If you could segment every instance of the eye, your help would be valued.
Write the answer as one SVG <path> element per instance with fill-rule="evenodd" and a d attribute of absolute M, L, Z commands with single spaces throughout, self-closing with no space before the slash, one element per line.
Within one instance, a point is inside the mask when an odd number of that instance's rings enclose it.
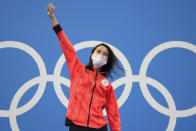
<path fill-rule="evenodd" d="M 99 50 L 96 51 L 99 53 L 101 53 L 101 51 Z"/>

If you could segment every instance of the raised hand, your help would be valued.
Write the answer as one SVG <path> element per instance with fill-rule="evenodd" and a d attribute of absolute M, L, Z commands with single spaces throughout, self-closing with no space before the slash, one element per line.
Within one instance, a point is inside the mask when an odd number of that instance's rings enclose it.
<path fill-rule="evenodd" d="M 58 23 L 55 16 L 54 12 L 55 10 L 55 6 L 51 3 L 46 7 L 48 8 L 46 8 L 48 12 L 48 16 L 49 16 L 53 24 L 54 25 Z"/>
<path fill-rule="evenodd" d="M 47 7 L 48 15 L 50 17 L 54 15 L 55 7 L 51 2 Z"/>

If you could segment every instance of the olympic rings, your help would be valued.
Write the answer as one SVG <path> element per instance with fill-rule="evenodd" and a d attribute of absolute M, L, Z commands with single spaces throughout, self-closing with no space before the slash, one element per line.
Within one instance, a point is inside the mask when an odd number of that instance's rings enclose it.
<path fill-rule="evenodd" d="M 131 67 L 128 61 L 124 55 L 116 48 L 112 45 L 108 44 L 112 49 L 126 71 L 125 72 L 125 76 L 111 83 L 115 89 L 124 84 L 125 84 L 124 90 L 118 100 L 118 104 L 119 108 L 125 103 L 132 89 L 132 82 L 139 82 L 141 91 L 144 97 L 149 104 L 156 110 L 161 113 L 170 117 L 168 126 L 166 131 L 170 131 L 174 130 L 176 123 L 176 117 L 187 117 L 196 114 L 196 106 L 189 109 L 183 110 L 177 110 L 173 99 L 171 95 L 167 89 L 159 82 L 153 79 L 146 75 L 147 70 L 150 63 L 155 56 L 162 51 L 171 48 L 184 48 L 190 50 L 196 54 L 196 46 L 187 42 L 177 41 L 172 41 L 164 43 L 157 46 L 148 53 L 142 62 L 140 70 L 139 75 L 133 75 L 132 72 Z M 0 48 L 14 48 L 22 50 L 29 54 L 34 60 L 38 66 L 39 71 L 41 75 L 33 78 L 25 83 L 21 87 L 16 93 L 12 101 L 10 106 L 10 110 L 0 110 L 0 117 L 7 117 L 10 119 L 10 123 L 12 130 L 20 131 L 17 123 L 16 116 L 21 115 L 26 112 L 33 108 L 41 98 L 44 92 L 46 87 L 46 83 L 50 81 L 53 82 L 55 91 L 57 96 L 62 104 L 67 108 L 69 100 L 64 94 L 60 84 L 64 84 L 65 86 L 69 87 L 70 83 L 70 80 L 61 76 L 60 76 L 63 66 L 66 61 L 63 53 L 58 60 L 55 66 L 53 75 L 48 75 L 46 71 L 46 67 L 41 57 L 34 49 L 23 43 L 14 41 L 4 41 L 0 43 Z M 168 108 L 161 105 L 152 97 L 148 89 L 147 84 L 151 85 L 159 91 L 163 96 L 166 100 L 168 104 Z M 36 84 L 40 84 L 35 94 L 30 101 L 21 107 L 17 108 L 21 98 L 28 90 Z M 100 41 L 87 41 L 74 45 L 75 50 L 78 51 L 85 48 L 93 47 L 100 43 Z M 105 109 L 104 114 L 106 115 Z"/>

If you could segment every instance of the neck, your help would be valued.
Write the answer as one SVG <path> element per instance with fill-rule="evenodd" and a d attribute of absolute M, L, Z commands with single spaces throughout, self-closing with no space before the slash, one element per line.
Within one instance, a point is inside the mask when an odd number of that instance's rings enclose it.
<path fill-rule="evenodd" d="M 96 70 L 96 72 L 100 72 L 101 68 L 95 68 L 93 65 L 94 70 Z"/>
<path fill-rule="evenodd" d="M 96 72 L 100 72 L 101 68 L 96 69 L 95 67 Z"/>

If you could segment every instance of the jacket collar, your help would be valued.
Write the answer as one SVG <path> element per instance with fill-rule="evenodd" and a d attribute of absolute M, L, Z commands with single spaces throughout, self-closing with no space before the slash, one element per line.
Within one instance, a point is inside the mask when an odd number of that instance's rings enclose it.
<path fill-rule="evenodd" d="M 94 72 L 97 72 L 95 68 L 96 67 L 92 66 Z M 106 72 L 98 72 L 98 73 L 102 74 L 106 74 Z"/>
<path fill-rule="evenodd" d="M 96 73 L 97 71 L 96 70 L 94 66 L 91 67 L 93 68 L 87 68 L 90 70 Z M 98 72 L 99 73 L 102 75 L 107 73 L 105 72 Z"/>

